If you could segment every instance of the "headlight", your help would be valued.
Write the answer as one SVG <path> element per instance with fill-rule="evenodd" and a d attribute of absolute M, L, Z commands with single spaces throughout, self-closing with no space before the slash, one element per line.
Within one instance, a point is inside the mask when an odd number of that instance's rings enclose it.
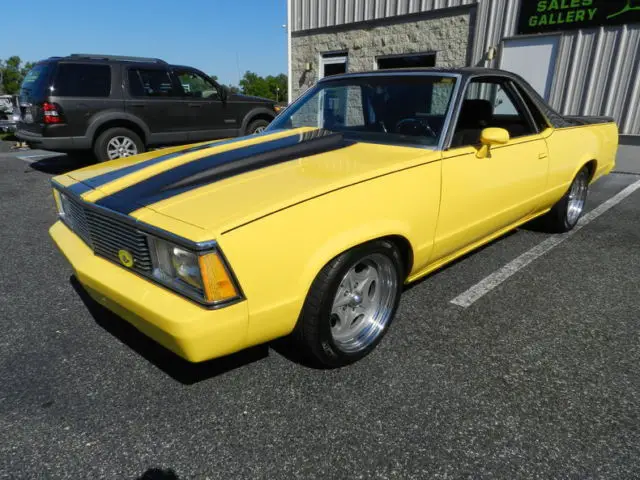
<path fill-rule="evenodd" d="M 233 299 L 239 296 L 238 291 L 225 265 L 218 252 L 210 252 L 202 254 L 198 254 L 170 242 L 154 237 L 149 237 L 152 252 L 153 270 L 153 277 L 161 283 L 191 297 L 210 304 L 214 304 Z"/>

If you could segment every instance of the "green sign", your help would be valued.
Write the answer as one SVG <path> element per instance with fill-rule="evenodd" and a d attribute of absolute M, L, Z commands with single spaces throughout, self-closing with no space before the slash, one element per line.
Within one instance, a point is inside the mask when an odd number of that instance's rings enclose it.
<path fill-rule="evenodd" d="M 640 0 L 522 0 L 518 26 L 518 34 L 525 34 L 538 33 L 581 28 L 591 28 L 601 26 L 640 22 Z"/>

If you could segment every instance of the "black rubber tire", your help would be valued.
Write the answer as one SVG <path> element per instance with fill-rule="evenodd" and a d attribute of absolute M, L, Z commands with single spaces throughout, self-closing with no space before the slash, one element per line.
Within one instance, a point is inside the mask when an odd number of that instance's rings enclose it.
<path fill-rule="evenodd" d="M 257 119 L 249 123 L 246 129 L 246 135 L 251 135 L 255 134 L 257 129 L 262 128 L 260 127 L 264 128 L 268 126 L 270 122 L 266 120 L 262 119 Z"/>
<path fill-rule="evenodd" d="M 132 140 L 136 146 L 138 154 L 145 152 L 145 145 L 136 133 L 124 127 L 116 127 L 114 128 L 109 128 L 99 135 L 95 141 L 93 151 L 96 158 L 99 162 L 109 161 L 110 160 L 107 153 L 107 143 L 113 138 L 119 136 L 125 136 Z"/>
<path fill-rule="evenodd" d="M 573 222 L 570 221 L 568 217 L 569 194 L 573 185 L 585 170 L 589 179 L 590 175 L 590 169 L 585 165 L 578 173 L 564 196 L 557 202 L 547 214 L 542 217 L 544 224 L 544 229 L 552 233 L 564 233 L 573 229 L 578 222 L 582 214 Z"/>
<path fill-rule="evenodd" d="M 399 302 L 404 279 L 404 269 L 401 257 L 396 247 L 392 242 L 384 240 L 377 240 L 353 248 L 343 253 L 328 263 L 317 275 L 308 293 L 302 310 L 291 339 L 295 345 L 313 365 L 325 368 L 336 368 L 356 362 L 370 353 L 377 345 L 385 335 L 394 318 Z M 396 295 L 390 318 L 384 329 L 374 341 L 366 348 L 354 353 L 347 353 L 339 349 L 334 342 L 331 333 L 330 317 L 334 297 L 341 281 L 348 270 L 359 260 L 374 253 L 380 253 L 388 257 L 394 264 L 398 277 Z"/>

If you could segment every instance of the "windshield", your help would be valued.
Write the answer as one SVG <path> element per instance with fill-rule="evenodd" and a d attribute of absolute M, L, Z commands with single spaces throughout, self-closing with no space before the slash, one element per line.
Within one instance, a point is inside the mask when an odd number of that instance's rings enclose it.
<path fill-rule="evenodd" d="M 456 82 L 456 77 L 432 75 L 396 75 L 381 75 L 347 78 L 322 82 L 304 95 L 269 126 L 268 131 L 306 127 L 322 128 L 344 133 L 347 137 L 363 141 L 387 143 L 405 143 L 426 146 L 438 146 Z"/>

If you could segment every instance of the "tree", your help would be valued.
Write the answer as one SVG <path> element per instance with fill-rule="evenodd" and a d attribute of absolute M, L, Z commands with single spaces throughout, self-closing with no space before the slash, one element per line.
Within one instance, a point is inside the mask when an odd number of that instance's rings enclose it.
<path fill-rule="evenodd" d="M 257 96 L 272 99 L 278 101 L 282 101 L 286 99 L 288 95 L 287 88 L 288 87 L 287 76 L 284 74 L 273 76 L 262 77 L 254 72 L 247 71 L 240 81 L 240 85 L 244 94 Z"/>
<path fill-rule="evenodd" d="M 21 83 L 28 72 L 33 66 L 34 64 L 30 62 L 23 64 L 19 56 L 13 56 L 4 61 L 0 61 L 0 93 L 9 94 L 17 94 L 19 91 Z"/>

